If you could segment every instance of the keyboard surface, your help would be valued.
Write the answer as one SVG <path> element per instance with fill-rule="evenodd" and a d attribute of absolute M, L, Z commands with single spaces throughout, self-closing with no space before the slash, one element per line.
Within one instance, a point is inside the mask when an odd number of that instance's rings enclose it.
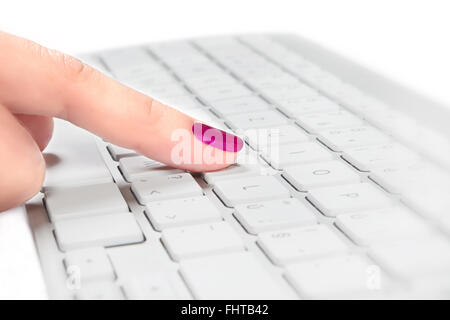
<path fill-rule="evenodd" d="M 270 37 L 257 35 L 212 38 L 152 44 L 100 52 L 87 56 L 87 61 L 127 85 L 214 125 L 243 135 L 247 143 L 236 164 L 222 171 L 194 174 L 171 168 L 60 122 L 46 156 L 48 164 L 57 156 L 60 161 L 49 167 L 43 191 L 45 208 L 30 217 L 51 298 L 69 299 L 291 299 L 346 298 L 450 298 L 450 201 L 448 195 L 450 180 L 444 169 L 403 142 L 398 124 L 408 118 L 382 102 L 364 93 Z M 79 151 L 78 158 L 67 148 L 70 144 Z"/>

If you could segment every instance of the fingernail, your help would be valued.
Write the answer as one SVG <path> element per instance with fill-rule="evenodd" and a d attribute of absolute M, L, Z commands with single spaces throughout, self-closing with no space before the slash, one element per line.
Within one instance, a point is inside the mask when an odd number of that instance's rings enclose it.
<path fill-rule="evenodd" d="M 205 124 L 199 122 L 195 122 L 192 127 L 192 131 L 196 139 L 197 139 L 208 145 L 210 145 L 223 151 L 236 152 L 240 151 L 243 147 L 243 140 L 236 136 L 216 128 L 211 127 Z"/>

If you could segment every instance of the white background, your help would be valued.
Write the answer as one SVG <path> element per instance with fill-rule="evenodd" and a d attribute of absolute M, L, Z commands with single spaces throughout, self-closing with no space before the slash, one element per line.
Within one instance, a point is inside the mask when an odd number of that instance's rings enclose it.
<path fill-rule="evenodd" d="M 263 0 L 190 0 L 178 1 L 170 0 L 148 1 L 126 0 L 119 1 L 109 0 L 36 0 L 32 1 L 18 0 L 0 0 L 0 29 L 32 39 L 47 46 L 74 54 L 114 46 L 202 35 L 247 32 L 294 32 L 314 40 L 405 83 L 450 104 L 449 76 L 450 72 L 450 2 L 446 0 L 409 1 L 391 0 L 364 1 L 360 0 L 309 1 Z M 24 277 L 25 272 L 19 268 L 20 276 L 13 279 L 14 273 L 2 271 L 0 280 L 3 290 L 11 297 L 12 293 L 28 297 L 45 296 L 42 284 L 30 285 L 30 281 L 39 281 L 35 276 Z M 24 245 L 33 248 L 32 240 L 17 237 L 10 242 L 4 240 L 3 259 L 19 267 L 24 265 L 21 259 L 26 259 Z M 13 225 L 10 220 L 19 217 L 17 212 L 2 215 L 3 225 L 9 228 L 1 230 L 1 235 L 9 237 L 5 230 L 13 230 L 19 235 L 26 235 L 17 228 L 26 226 L 20 221 Z M 24 288 L 34 288 L 34 292 L 26 291 L 17 292 L 20 280 Z M 21 238 L 24 246 L 19 244 Z"/>
<path fill-rule="evenodd" d="M 318 0 L 311 1 L 259 0 L 189 0 L 180 1 L 170 0 L 149 1 L 79 0 L 36 0 L 32 1 L 16 0 L 0 0 L 0 29 L 30 38 L 41 43 L 73 54 L 118 45 L 212 34 L 271 31 L 296 32 L 334 49 L 392 77 L 450 103 L 447 77 L 450 73 L 450 1 L 410 1 L 390 0 L 364 1 L 336 0 L 332 1 Z"/>

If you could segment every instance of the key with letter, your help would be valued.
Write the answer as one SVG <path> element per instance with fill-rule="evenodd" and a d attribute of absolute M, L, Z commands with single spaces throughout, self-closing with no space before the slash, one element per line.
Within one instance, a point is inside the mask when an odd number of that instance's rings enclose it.
<path fill-rule="evenodd" d="M 321 131 L 319 139 L 321 141 L 330 148 L 335 151 L 341 151 L 345 150 L 349 148 L 363 146 L 387 143 L 389 141 L 389 137 L 380 131 L 370 126 L 360 126 L 358 127 L 346 128 Z"/>
<path fill-rule="evenodd" d="M 357 126 L 362 124 L 362 120 L 357 117 L 351 113 L 344 110 L 339 111 L 322 113 L 307 114 L 297 117 L 300 125 L 310 132 L 318 132 L 323 130 L 341 128 L 352 127 Z"/>
<path fill-rule="evenodd" d="M 346 149 L 342 157 L 347 161 L 362 171 L 369 171 L 374 168 L 385 167 L 402 167 L 416 162 L 419 160 L 419 156 L 412 151 L 401 145 L 393 143 L 387 143 L 389 144 L 384 144 L 372 146 L 364 146 L 348 149 Z"/>
<path fill-rule="evenodd" d="M 310 138 L 302 129 L 295 125 L 281 125 L 279 126 L 266 128 L 262 128 L 255 130 L 247 130 L 245 133 L 250 145 L 255 149 L 261 150 L 263 151 L 272 149 L 277 147 L 278 144 L 283 144 L 303 142 L 310 140 Z"/>
<path fill-rule="evenodd" d="M 404 207 L 398 206 L 381 209 L 339 215 L 336 219 L 336 225 L 353 240 L 357 244 L 366 246 L 381 242 L 385 242 L 402 239 L 415 239 L 432 235 L 433 229 L 424 221 L 409 210 Z"/>
<path fill-rule="evenodd" d="M 282 110 L 292 117 L 300 116 L 304 114 L 326 112 L 335 111 L 339 111 L 340 107 L 339 105 L 322 96 L 318 95 L 312 95 L 310 96 L 302 97 L 283 100 L 277 101 L 276 105 L 281 107 Z"/>
<path fill-rule="evenodd" d="M 234 115 L 232 114 L 246 113 L 258 111 L 265 110 L 269 109 L 269 104 L 260 98 L 256 96 L 246 96 L 248 97 L 243 97 L 224 100 L 215 102 L 211 104 L 214 110 L 224 116 Z"/>
<path fill-rule="evenodd" d="M 258 239 L 258 243 L 261 247 L 275 264 L 283 266 L 296 261 L 315 258 L 326 255 L 342 252 L 348 250 L 347 246 L 328 226 L 322 225 L 314 225 L 305 227 L 269 232 L 259 234 Z"/>
<path fill-rule="evenodd" d="M 348 165 L 336 160 L 329 161 L 306 164 L 299 166 L 294 166 L 286 168 L 283 175 L 297 190 L 304 191 L 314 188 L 333 185 L 342 184 L 355 183 L 360 182 L 360 176 L 352 169 Z"/>
<path fill-rule="evenodd" d="M 248 232 L 253 234 L 257 234 L 261 232 L 276 230 L 289 227 L 308 225 L 315 224 L 317 221 L 316 217 L 310 209 L 297 199 L 291 198 L 276 200 L 264 201 L 246 204 L 236 206 L 236 210 L 235 215 Z"/>
<path fill-rule="evenodd" d="M 311 201 L 323 214 L 330 217 L 334 217 L 343 213 L 386 207 L 391 205 L 392 201 L 388 196 L 371 184 L 367 183 L 359 183 L 355 184 L 351 184 L 319 188 L 310 190 L 307 199 Z"/>
<path fill-rule="evenodd" d="M 240 84 L 233 85 L 216 87 L 210 87 L 196 90 L 200 97 L 213 104 L 213 102 L 221 100 L 241 97 L 252 96 L 253 92 L 246 87 Z"/>
<path fill-rule="evenodd" d="M 305 143 L 288 144 L 279 146 L 278 150 L 275 149 L 269 150 L 262 156 L 276 169 L 280 170 L 288 166 L 308 163 L 320 161 L 332 160 L 334 157 L 333 153 L 329 152 L 322 146 L 316 142 L 303 142 Z"/>
<path fill-rule="evenodd" d="M 218 181 L 214 187 L 214 191 L 225 204 L 230 207 L 239 204 L 270 199 L 283 198 L 289 198 L 289 191 L 273 176 L 253 176 L 255 177 L 250 177 L 233 180 Z"/>
<path fill-rule="evenodd" d="M 228 121 L 226 122 L 231 124 L 233 128 L 240 129 L 260 128 L 265 127 L 271 127 L 286 124 L 289 120 L 279 112 L 272 110 L 268 110 L 266 111 L 260 111 L 242 114 L 232 115 L 227 117 Z"/>
<path fill-rule="evenodd" d="M 167 166 L 163 164 L 143 156 L 138 156 L 136 157 L 126 158 L 120 159 L 119 163 L 119 167 L 125 179 L 130 182 L 138 180 L 142 178 L 148 178 L 153 176 L 162 175 L 167 175 L 179 173 L 183 173 L 184 171 L 179 169 L 175 169 Z"/>

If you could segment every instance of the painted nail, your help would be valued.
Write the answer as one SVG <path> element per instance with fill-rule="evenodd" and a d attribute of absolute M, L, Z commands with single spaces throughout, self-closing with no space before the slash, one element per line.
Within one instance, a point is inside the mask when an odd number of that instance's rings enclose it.
<path fill-rule="evenodd" d="M 211 127 L 205 124 L 199 122 L 195 122 L 192 127 L 192 131 L 195 137 L 199 140 L 206 144 L 222 150 L 232 152 L 236 152 L 240 151 L 243 147 L 243 140 L 236 136 L 216 128 Z"/>

